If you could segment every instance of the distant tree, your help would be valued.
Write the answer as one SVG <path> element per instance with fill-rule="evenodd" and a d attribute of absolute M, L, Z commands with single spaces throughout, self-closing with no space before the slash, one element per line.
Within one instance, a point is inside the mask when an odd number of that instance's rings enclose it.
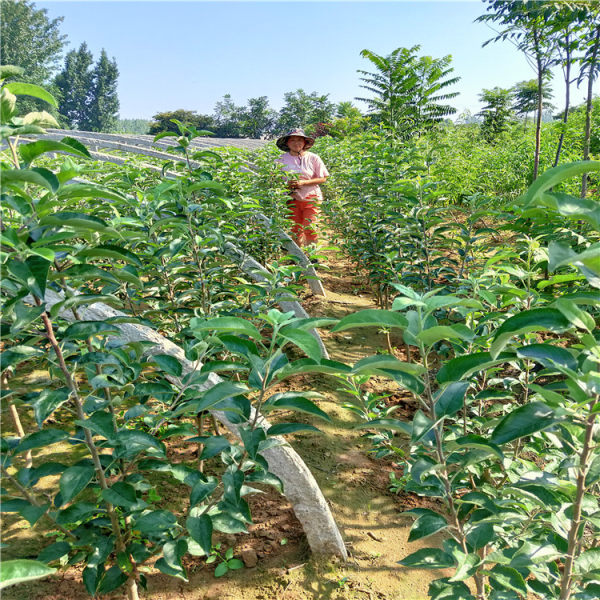
<path fill-rule="evenodd" d="M 93 63 L 93 57 L 84 41 L 78 50 L 72 50 L 66 54 L 64 69 L 56 76 L 55 84 L 59 92 L 59 114 L 61 122 L 70 128 L 81 128 L 82 124 L 87 124 L 89 119 L 88 114 L 94 74 L 90 68 Z"/>
<path fill-rule="evenodd" d="M 508 129 L 512 113 L 511 106 L 511 90 L 498 87 L 491 89 L 484 89 L 479 95 L 480 101 L 484 103 L 485 105 L 478 115 L 483 117 L 481 128 L 482 135 L 487 141 L 491 142 L 497 138 L 502 132 Z"/>
<path fill-rule="evenodd" d="M 557 8 L 557 2 L 546 0 L 540 0 L 536 2 L 520 0 L 484 0 L 488 5 L 489 14 L 482 15 L 477 20 L 496 23 L 503 27 L 499 34 L 484 44 L 509 39 L 522 51 L 528 61 L 536 71 L 537 95 L 538 103 L 536 107 L 536 141 L 534 159 L 533 180 L 537 178 L 539 167 L 539 161 L 541 141 L 541 128 L 543 109 L 543 85 L 551 75 L 550 67 L 554 64 L 557 48 L 557 41 L 554 32 L 554 18 Z"/>
<path fill-rule="evenodd" d="M 264 96 L 254 98 L 249 98 L 247 105 L 242 111 L 241 120 L 241 132 L 242 136 L 257 139 L 264 136 L 268 136 L 272 133 L 277 117 L 277 112 L 269 107 L 268 97 Z"/>
<path fill-rule="evenodd" d="M 109 60 L 105 50 L 103 48 L 99 59 L 94 68 L 89 97 L 88 111 L 85 121 L 81 123 L 81 128 L 88 131 L 105 132 L 113 131 L 118 120 L 119 102 L 117 92 L 117 83 L 119 72 L 115 59 Z"/>
<path fill-rule="evenodd" d="M 25 71 L 19 80 L 50 88 L 51 77 L 59 67 L 62 52 L 67 35 L 60 35 L 60 26 L 63 16 L 50 20 L 46 9 L 36 9 L 34 3 L 23 0 L 0 0 L 0 59 L 2 64 L 22 67 Z M 24 114 L 36 110 L 49 110 L 48 104 L 29 98 L 22 98 L 18 104 L 20 113 Z"/>
<path fill-rule="evenodd" d="M 543 109 L 551 109 L 555 107 L 550 101 L 553 95 L 548 81 L 544 81 L 542 85 L 542 92 L 541 103 L 539 96 L 539 88 L 537 80 L 533 79 L 531 80 L 523 81 L 516 84 L 513 88 L 513 101 L 512 108 L 517 115 L 524 117 L 524 127 L 526 130 L 528 115 L 537 111 L 540 104 Z"/>
<path fill-rule="evenodd" d="M 151 136 L 164 131 L 168 131 L 179 132 L 178 128 L 172 121 L 173 118 L 185 124 L 194 126 L 197 130 L 206 130 L 215 132 L 217 128 L 213 117 L 209 115 L 198 114 L 196 111 L 192 111 L 181 109 L 175 110 L 176 111 L 157 113 L 152 117 L 153 121 L 150 123 L 148 132 Z"/>
<path fill-rule="evenodd" d="M 354 105 L 351 101 L 343 101 L 337 104 L 335 115 L 338 118 L 358 119 L 363 116 L 359 108 Z"/>
<path fill-rule="evenodd" d="M 136 134 L 149 134 L 150 122 L 148 119 L 128 119 L 120 118 L 117 123 L 114 130 L 115 133 Z"/>
<path fill-rule="evenodd" d="M 244 115 L 244 107 L 236 105 L 232 99 L 230 94 L 225 94 L 222 100 L 216 103 L 213 115 L 216 126 L 216 135 L 220 137 L 233 138 L 237 138 L 242 136 L 242 123 Z"/>
<path fill-rule="evenodd" d="M 311 125 L 319 123 L 323 123 L 331 121 L 335 112 L 335 104 L 328 100 L 329 94 L 319 95 L 315 92 L 308 94 L 302 89 L 298 89 L 294 92 L 288 92 L 284 94 L 284 105 L 280 111 L 276 129 L 280 132 L 284 132 L 296 127 L 306 128 Z"/>
<path fill-rule="evenodd" d="M 356 98 L 367 104 L 372 115 L 397 135 L 406 137 L 423 132 L 450 115 L 455 113 L 456 109 L 445 102 L 457 96 L 459 92 L 447 92 L 446 88 L 458 82 L 459 77 L 449 77 L 453 71 L 450 54 L 438 60 L 428 56 L 418 57 L 419 45 L 408 48 L 398 48 L 385 57 L 365 49 L 360 54 L 367 59 L 377 68 L 374 72 L 359 70 L 363 87 L 374 94 L 369 98 Z"/>

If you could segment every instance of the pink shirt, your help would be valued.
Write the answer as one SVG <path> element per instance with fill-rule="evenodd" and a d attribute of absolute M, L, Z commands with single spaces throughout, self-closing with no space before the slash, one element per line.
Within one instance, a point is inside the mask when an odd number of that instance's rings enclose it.
<path fill-rule="evenodd" d="M 328 177 L 329 173 L 322 160 L 318 155 L 307 151 L 300 156 L 292 156 L 288 151 L 275 161 L 282 165 L 283 170 L 298 173 L 301 179 L 311 179 Z M 323 198 L 321 190 L 318 184 L 314 184 L 301 187 L 295 190 L 295 194 L 299 199 L 304 200 L 310 197 L 317 197 L 320 201 Z"/>

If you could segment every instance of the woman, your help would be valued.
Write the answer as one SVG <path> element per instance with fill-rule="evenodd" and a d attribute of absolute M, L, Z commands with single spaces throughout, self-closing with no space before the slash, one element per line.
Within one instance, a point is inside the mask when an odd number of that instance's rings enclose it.
<path fill-rule="evenodd" d="M 291 217 L 295 224 L 292 229 L 293 236 L 297 244 L 301 246 L 316 242 L 317 236 L 314 225 L 317 218 L 319 204 L 323 197 L 319 184 L 324 183 L 329 175 L 324 163 L 319 156 L 307 150 L 313 146 L 315 140 L 305 135 L 304 130 L 296 128 L 280 138 L 276 142 L 279 149 L 285 152 L 276 162 L 280 163 L 285 171 L 298 174 L 298 179 L 290 179 L 288 182 L 291 198 L 287 203 L 292 213 Z"/>

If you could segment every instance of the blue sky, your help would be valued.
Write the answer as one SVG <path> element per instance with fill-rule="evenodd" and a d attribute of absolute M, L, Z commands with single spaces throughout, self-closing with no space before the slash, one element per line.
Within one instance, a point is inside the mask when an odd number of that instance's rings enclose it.
<path fill-rule="evenodd" d="M 116 60 L 120 71 L 119 84 L 120 113 L 122 118 L 149 118 L 157 112 L 182 108 L 210 114 L 223 95 L 229 93 L 236 104 L 245 104 L 248 98 L 267 95 L 274 109 L 281 108 L 284 93 L 301 88 L 308 92 L 329 93 L 331 101 L 338 102 L 363 95 L 357 69 L 370 70 L 370 63 L 359 55 L 363 48 L 386 55 L 396 48 L 421 44 L 421 53 L 437 57 L 453 55 L 454 75 L 462 77 L 455 89 L 461 93 L 453 102 L 459 111 L 480 109 L 478 95 L 483 88 L 506 87 L 535 76 L 522 54 L 507 41 L 481 46 L 494 32 L 485 24 L 472 22 L 486 10 L 480 0 L 333 2 L 305 1 L 237 2 L 225 0 L 209 2 L 199 1 L 105 1 L 36 2 L 36 7 L 47 9 L 49 17 L 64 16 L 61 31 L 68 35 L 68 50 L 77 48 L 85 41 L 96 59 L 103 47 Z M 564 88 L 558 71 L 554 83 L 554 104 L 562 107 Z M 584 92 L 575 89 L 573 103 L 583 102 Z M 364 103 L 354 103 L 364 110 Z"/>

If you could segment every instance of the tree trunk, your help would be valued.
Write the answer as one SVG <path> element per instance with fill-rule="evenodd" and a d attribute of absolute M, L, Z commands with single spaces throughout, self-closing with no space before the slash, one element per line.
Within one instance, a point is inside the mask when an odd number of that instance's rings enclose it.
<path fill-rule="evenodd" d="M 539 169 L 540 152 L 541 146 L 541 127 L 543 106 L 542 101 L 543 70 L 539 57 L 537 61 L 538 69 L 538 97 L 537 116 L 535 138 L 536 147 L 535 148 L 534 165 L 533 178 L 534 182 L 537 178 Z"/>
<path fill-rule="evenodd" d="M 598 52 L 600 45 L 600 26 L 598 26 L 596 32 L 592 56 L 589 64 L 587 97 L 586 108 L 586 116 L 584 140 L 584 147 L 583 160 L 589 160 L 591 129 L 592 95 L 593 89 L 594 73 L 597 61 Z M 581 194 L 582 199 L 587 193 L 587 175 L 585 172 L 582 177 Z"/>
<path fill-rule="evenodd" d="M 565 96 L 565 108 L 562 129 L 558 144 L 555 158 L 553 166 L 556 167 L 559 162 L 561 152 L 568 120 L 568 112 L 570 104 L 570 78 L 571 64 L 570 37 L 568 32 L 565 36 L 566 57 L 565 64 L 565 71 L 564 73 L 566 89 Z"/>

